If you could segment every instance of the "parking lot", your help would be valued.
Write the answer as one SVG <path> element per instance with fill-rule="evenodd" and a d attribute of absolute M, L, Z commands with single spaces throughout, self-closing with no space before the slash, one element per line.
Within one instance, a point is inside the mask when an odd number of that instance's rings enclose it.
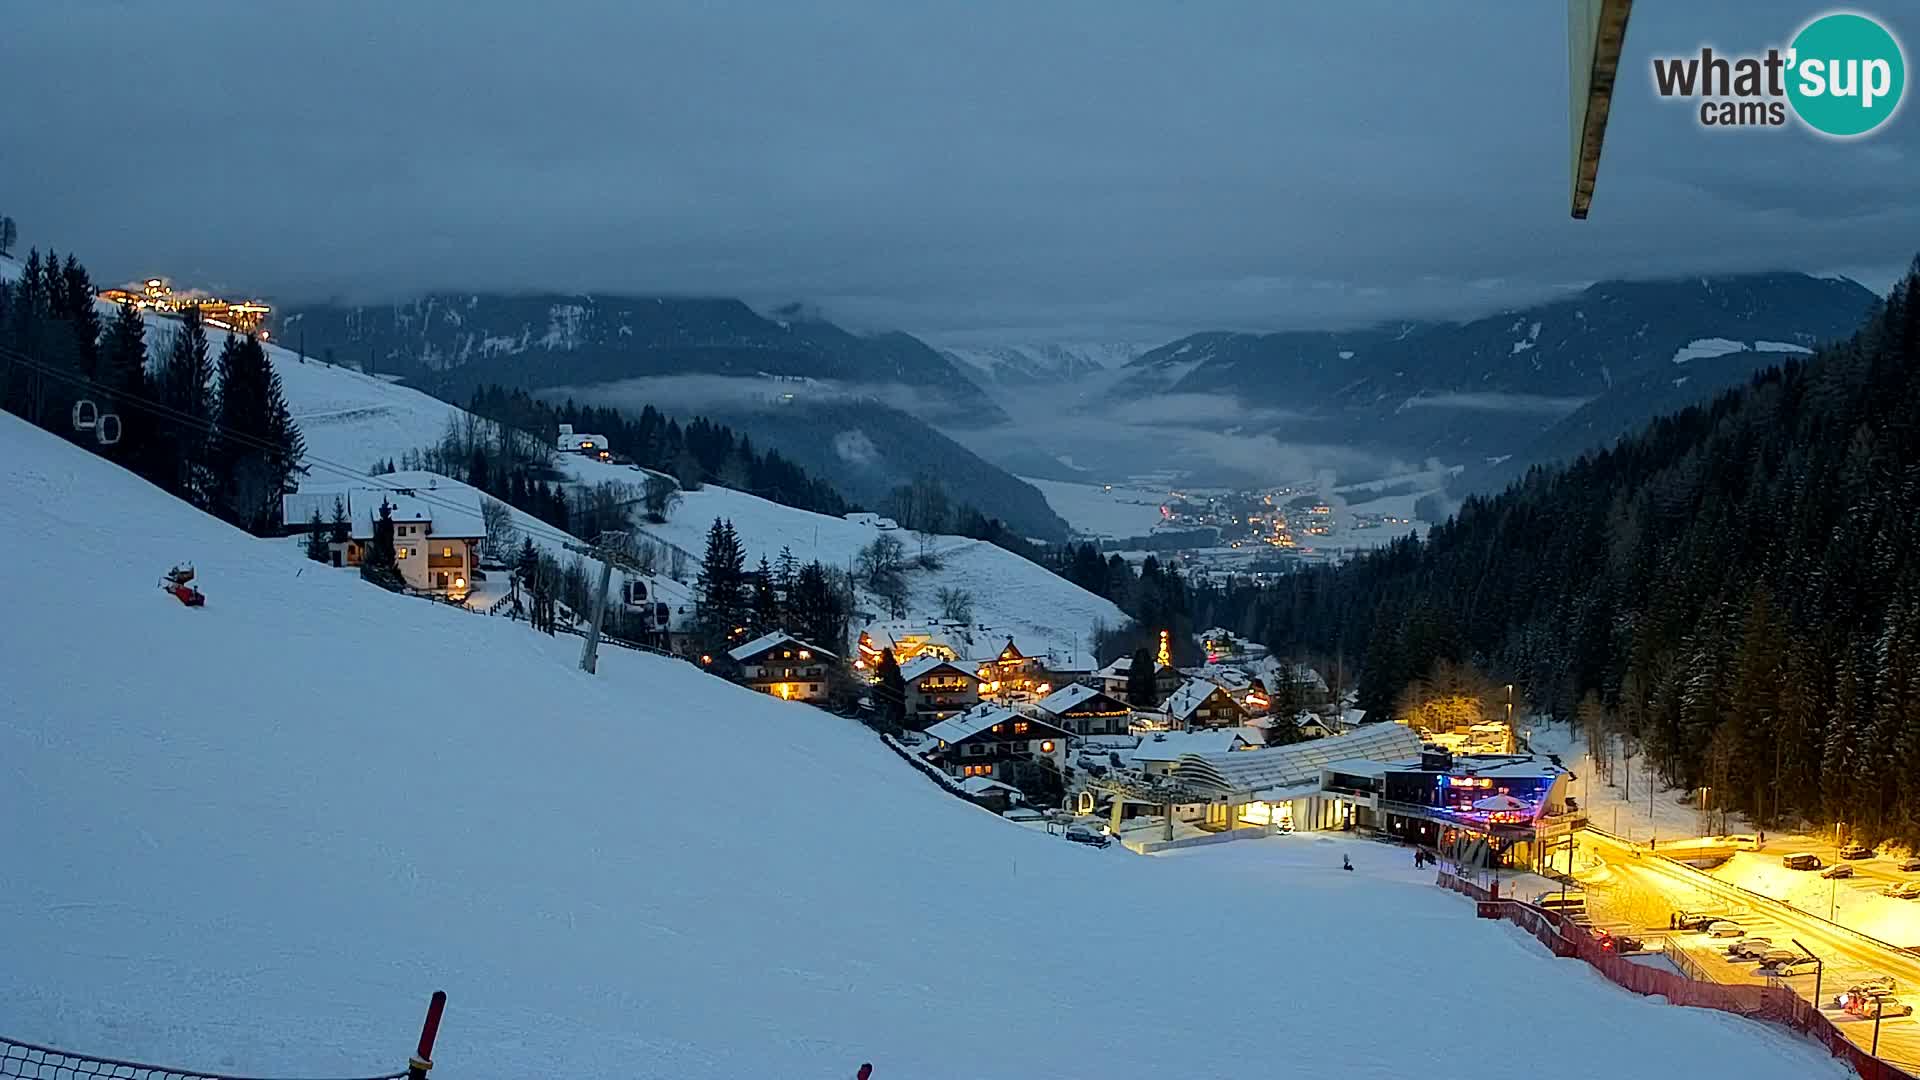
<path fill-rule="evenodd" d="M 1656 953 L 1668 942 L 1696 969 L 1693 973 L 1723 983 L 1765 983 L 1769 979 L 1756 960 L 1728 957 L 1727 946 L 1746 937 L 1768 938 L 1774 947 L 1808 951 L 1824 962 L 1821 968 L 1777 979 L 1810 1001 L 1819 997 L 1823 1012 L 1862 1047 L 1872 1048 L 1874 1021 L 1833 1008 L 1832 998 L 1849 987 L 1875 977 L 1892 977 L 1895 996 L 1911 1005 L 1920 1002 L 1920 957 L 1904 949 L 1882 947 L 1836 927 L 1800 908 L 1743 900 L 1738 893 L 1691 870 L 1592 833 L 1581 834 L 1590 858 L 1578 875 L 1586 889 L 1589 916 L 1597 928 L 1638 936 Z M 1912 1016 L 1882 1018 L 1877 1042 L 1879 1056 L 1910 1070 L 1920 1070 L 1920 1023 Z M 1680 911 L 1711 913 L 1740 925 L 1741 937 L 1715 938 L 1703 932 L 1670 931 L 1667 917 Z M 1880 890 L 1886 875 L 1823 882 L 1812 872 L 1805 877 L 1829 887 Z"/>

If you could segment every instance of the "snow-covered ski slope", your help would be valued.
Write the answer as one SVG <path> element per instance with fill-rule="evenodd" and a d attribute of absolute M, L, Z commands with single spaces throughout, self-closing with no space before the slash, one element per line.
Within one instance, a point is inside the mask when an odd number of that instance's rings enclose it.
<path fill-rule="evenodd" d="M 344 472 L 362 472 L 373 463 L 439 442 L 450 421 L 464 420 L 466 412 L 412 388 L 316 361 L 302 362 L 294 352 L 269 346 L 270 354 L 290 407 L 306 438 L 311 457 L 329 465 L 310 464 L 312 483 L 323 486 L 352 480 Z M 944 563 L 939 570 L 915 570 L 908 575 L 914 611 L 938 615 L 937 592 L 942 588 L 964 589 L 974 596 L 975 622 L 1015 635 L 1024 652 L 1054 652 L 1056 664 L 1092 664 L 1091 628 L 1097 620 L 1116 627 L 1127 619 L 1115 605 L 1001 548 L 962 537 L 940 537 L 935 545 Z M 730 518 L 741 535 L 751 560 L 776 558 L 784 545 L 800 559 L 845 568 L 879 532 L 873 526 L 804 511 L 713 485 L 691 493 L 665 526 L 635 526 L 690 552 L 696 562 L 704 547 L 706 530 L 715 517 Z M 562 465 L 584 483 L 611 480 L 638 485 L 644 477 L 631 468 L 564 456 Z M 161 316 L 149 322 L 156 341 L 173 323 Z M 914 537 L 900 530 L 910 556 L 919 554 Z"/>
<path fill-rule="evenodd" d="M 733 688 L 672 660 L 607 649 L 599 678 L 575 670 L 577 641 L 383 592 L 209 519 L 75 447 L 0 415 L 0 568 L 9 610 L 0 627 L 0 943 L 0 1032 L 35 1042 L 234 1073 L 349 1076 L 401 1066 L 429 990 L 450 992 L 434 1075 L 479 1080 L 550 1076 L 840 1080 L 871 1060 L 876 1078 L 1471 1077 L 1549 1073 L 1558 1080 L 1656 1076 L 1796 1080 L 1847 1075 L 1821 1051 L 1758 1024 L 1635 998 L 1415 877 L 1399 849 L 1289 837 L 1155 859 L 1091 850 L 1004 822 L 946 795 L 849 721 Z M 154 587 L 165 563 L 194 559 L 208 605 L 190 611 Z"/>
<path fill-rule="evenodd" d="M 912 612 L 939 615 L 938 593 L 942 588 L 966 590 L 973 596 L 974 622 L 1013 636 L 1024 653 L 1053 652 L 1056 666 L 1093 665 L 1091 630 L 1096 621 L 1116 628 L 1128 620 L 1116 605 L 1039 566 L 992 544 L 963 537 L 939 536 L 934 543 L 939 569 L 910 569 L 906 575 Z M 688 551 L 696 562 L 704 549 L 707 530 L 716 518 L 730 519 L 741 536 L 751 564 L 763 556 L 773 562 L 785 546 L 802 562 L 816 560 L 844 570 L 855 564 L 859 551 L 882 533 L 875 525 L 800 510 L 731 489 L 710 485 L 686 494 L 666 525 L 638 525 L 643 531 Z M 562 464 L 583 482 L 610 479 L 636 481 L 633 470 L 570 456 Z M 916 535 L 896 528 L 888 533 L 902 541 L 910 561 L 920 554 Z M 995 651 L 1001 642 L 985 642 L 985 652 Z"/>

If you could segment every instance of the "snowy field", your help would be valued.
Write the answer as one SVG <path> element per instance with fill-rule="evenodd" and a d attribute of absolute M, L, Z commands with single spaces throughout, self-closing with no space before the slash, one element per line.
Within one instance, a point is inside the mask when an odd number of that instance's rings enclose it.
<path fill-rule="evenodd" d="M 420 391 L 317 361 L 303 363 L 290 351 L 269 346 L 270 356 L 282 380 L 290 408 L 307 439 L 312 468 L 310 482 L 315 487 L 377 483 L 363 475 L 371 463 L 439 442 L 450 420 L 462 420 L 467 413 Z M 1091 662 L 1090 630 L 1096 619 L 1117 627 L 1126 617 L 1116 606 L 1000 548 L 961 537 L 941 537 L 936 543 L 945 565 L 938 571 L 913 571 L 908 577 L 916 612 L 938 614 L 937 591 L 942 587 L 967 589 L 975 598 L 975 621 L 1016 634 L 1023 650 L 1054 650 L 1058 663 Z M 771 562 L 786 545 L 804 562 L 815 558 L 843 569 L 879 533 L 872 527 L 792 508 L 711 485 L 689 494 L 666 526 L 636 526 L 691 553 L 690 574 L 704 548 L 706 530 L 716 516 L 730 518 L 742 535 L 751 563 L 764 554 Z M 612 480 L 639 486 L 644 475 L 627 466 L 604 465 L 574 456 L 563 456 L 559 463 L 581 482 Z M 558 551 L 557 531 L 518 513 L 515 521 L 539 543 Z M 150 316 L 149 342 L 158 342 L 175 323 L 164 316 Z M 913 535 L 897 531 L 911 556 L 918 553 Z M 459 481 L 441 480 L 442 488 L 466 489 Z M 216 353 L 224 334 L 212 337 Z"/>
<path fill-rule="evenodd" d="M 1561 1080 L 1662 1076 L 1795 1080 L 1849 1076 L 1821 1050 L 1762 1025 L 1631 996 L 1413 876 L 1402 851 L 1365 844 L 1246 842 L 1157 860 L 1086 849 L 1009 824 L 949 797 L 849 721 L 724 685 L 680 663 L 608 649 L 599 678 L 574 669 L 577 642 L 379 591 L 346 574 L 316 573 L 283 543 L 250 539 L 46 434 L 0 416 L 0 560 L 14 614 L 0 625 L 0 863 L 11 870 L 0 904 L 0 1031 L 35 1042 L 235 1073 L 339 1076 L 401 1067 L 429 990 L 450 992 L 435 1075 L 480 1080 L 559 1075 L 673 1078 L 845 1077 L 870 1060 L 877 1080 L 994 1077 L 1397 1077 L 1480 1075 L 1482 1063 L 1459 1055 L 1463 1030 L 1525 1033 L 1519 1052 Z M 190 611 L 153 587 L 163 563 L 195 560 L 208 606 Z M 1133 969 L 1180 972 L 1142 998 L 1121 998 Z M 1459 1007 L 1383 991 L 1398 986 L 1454 987 Z M 1147 1008 L 1154 1022 L 1114 1021 Z"/>
<path fill-rule="evenodd" d="M 1776 850 L 1771 842 L 1766 853 L 1737 852 L 1723 865 L 1710 871 L 1713 876 L 1787 903 L 1860 932 L 1900 946 L 1920 942 L 1920 901 L 1881 896 L 1882 881 L 1863 877 L 1835 880 L 1823 879 L 1816 873 L 1791 870 L 1782 865 L 1780 853 L 1794 849 L 1783 845 Z"/>
<path fill-rule="evenodd" d="M 938 589 L 962 588 L 973 595 L 974 621 L 1014 635 L 1022 651 L 1030 654 L 1052 650 L 1057 664 L 1092 663 L 1091 627 L 1097 620 L 1117 628 L 1127 618 L 1113 603 L 1082 589 L 1058 575 L 991 544 L 962 537 L 939 536 L 933 545 L 942 566 L 936 570 L 911 569 L 907 575 L 912 611 L 927 615 L 939 614 Z M 689 551 L 695 569 L 713 519 L 729 519 L 741 535 L 750 566 L 763 556 L 773 563 L 785 546 L 803 563 L 817 559 L 830 567 L 848 568 L 882 531 L 873 526 L 796 509 L 716 485 L 688 492 L 666 525 L 637 525 L 644 532 Z M 637 484 L 640 473 L 571 456 L 562 462 L 575 477 L 587 482 L 610 479 Z M 910 531 L 890 530 L 904 544 L 909 560 L 918 555 L 918 541 Z"/>
<path fill-rule="evenodd" d="M 1149 534 L 1162 519 L 1160 509 L 1167 499 L 1166 489 L 1116 485 L 1109 491 L 1105 485 L 1020 477 L 1040 490 L 1053 510 L 1077 533 L 1124 538 Z"/>

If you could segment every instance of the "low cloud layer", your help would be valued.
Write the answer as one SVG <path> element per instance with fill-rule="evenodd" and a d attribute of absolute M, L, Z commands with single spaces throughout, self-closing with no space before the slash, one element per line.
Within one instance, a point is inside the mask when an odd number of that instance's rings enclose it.
<path fill-rule="evenodd" d="M 1392 316 L 1474 315 L 1593 279 L 1785 268 L 1849 271 L 1882 288 L 1920 237 L 1914 109 L 1867 142 L 1829 142 L 1801 131 L 1705 132 L 1689 106 L 1656 100 L 1646 73 L 1653 54 L 1762 49 L 1785 41 L 1809 10 L 1787 0 L 1704 0 L 1635 10 L 1591 222 L 1568 221 L 1565 4 L 1503 4 L 1497 17 L 1447 4 L 1004 0 L 936 5 L 864 0 L 795 4 L 353 0 L 307 5 L 180 0 L 159 17 L 127 3 L 31 3 L 9 11 L 0 97 L 32 106 L 0 110 L 0 211 L 19 220 L 23 243 L 78 251 L 104 281 L 164 274 L 183 284 L 279 300 L 380 299 L 444 288 L 737 295 L 765 307 L 798 299 L 858 328 L 901 327 L 953 342 L 1043 338 L 1162 341 L 1192 329 L 1340 326 Z"/>
<path fill-rule="evenodd" d="M 1530 414 L 1553 416 L 1569 414 L 1587 403 L 1590 398 L 1503 393 L 1438 393 L 1411 398 L 1404 404 L 1404 408 L 1433 408 L 1479 412 Z"/>

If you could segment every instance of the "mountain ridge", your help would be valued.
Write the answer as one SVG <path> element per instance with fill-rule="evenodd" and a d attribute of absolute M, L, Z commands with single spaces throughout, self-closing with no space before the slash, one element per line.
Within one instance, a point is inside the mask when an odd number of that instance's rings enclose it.
<path fill-rule="evenodd" d="M 1771 272 L 1714 277 L 1599 282 L 1569 296 L 1459 322 L 1391 323 L 1350 331 L 1286 331 L 1270 334 L 1211 331 L 1173 341 L 1133 360 L 1108 392 L 1109 402 L 1155 393 L 1239 393 L 1248 405 L 1288 411 L 1330 432 L 1359 430 L 1397 450 L 1452 460 L 1515 453 L 1562 419 L 1624 381 L 1659 369 L 1696 341 L 1724 338 L 1751 345 L 1771 342 L 1801 350 L 1850 334 L 1878 298 L 1852 279 Z"/>

